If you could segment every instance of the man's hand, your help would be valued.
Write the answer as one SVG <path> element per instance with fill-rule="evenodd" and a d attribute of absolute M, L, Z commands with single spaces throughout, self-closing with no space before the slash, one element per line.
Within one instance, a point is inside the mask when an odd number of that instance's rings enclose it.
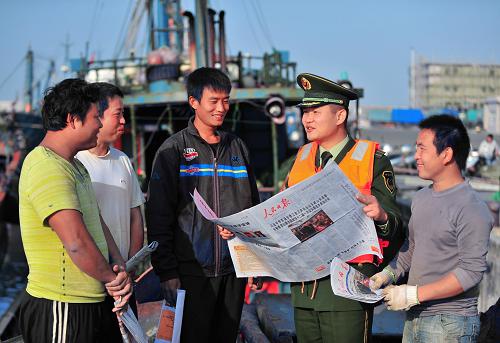
<path fill-rule="evenodd" d="M 113 297 L 114 301 L 114 307 L 112 310 L 112 312 L 116 312 L 120 314 L 120 315 L 124 312 L 126 311 L 130 297 L 132 293 L 131 291 L 129 294 L 124 297 L 120 296 L 116 297 Z"/>
<path fill-rule="evenodd" d="M 370 289 L 374 291 L 380 289 L 380 288 L 384 288 L 389 285 L 394 281 L 394 275 L 391 271 L 387 270 L 387 267 L 380 272 L 372 276 L 370 279 L 369 285 Z"/>
<path fill-rule="evenodd" d="M 366 195 L 361 193 L 356 195 L 357 200 L 365 205 L 363 209 L 364 213 L 369 217 L 378 222 L 383 223 L 387 222 L 388 216 L 384 209 L 380 205 L 376 197 L 372 195 Z"/>
<path fill-rule="evenodd" d="M 123 266 L 113 265 L 113 270 L 116 274 L 116 278 L 112 281 L 105 284 L 106 289 L 109 295 L 113 297 L 115 301 L 115 305 L 112 311 L 122 313 L 126 309 L 129 300 L 132 294 L 133 289 L 131 280 L 129 276 L 126 272 Z"/>
<path fill-rule="evenodd" d="M 258 277 L 249 277 L 247 283 L 248 287 L 249 285 L 250 290 L 254 291 L 262 289 L 263 283 L 262 278 Z"/>
<path fill-rule="evenodd" d="M 387 304 L 387 308 L 394 311 L 403 310 L 407 310 L 416 304 L 420 304 L 418 300 L 417 291 L 417 286 L 403 285 L 399 286 L 389 286 L 383 290 L 384 300 Z"/>
<path fill-rule="evenodd" d="M 168 306 L 175 306 L 176 302 L 177 295 L 177 291 L 181 286 L 180 280 L 179 278 L 175 278 L 163 282 L 161 283 L 161 287 L 163 294 L 165 300 Z"/>
<path fill-rule="evenodd" d="M 227 229 L 218 225 L 217 226 L 218 230 L 221 237 L 226 240 L 233 238 L 235 236 L 234 233 L 233 233 Z"/>
<path fill-rule="evenodd" d="M 137 270 L 133 269 L 128 272 L 129 276 L 130 280 L 131 279 L 133 285 L 137 277 L 136 275 L 136 271 Z"/>
<path fill-rule="evenodd" d="M 118 297 L 122 296 L 123 297 L 128 295 L 127 300 L 130 295 L 132 291 L 132 284 L 131 280 L 124 267 L 118 265 L 114 265 L 112 269 L 116 275 L 115 279 L 105 284 L 106 289 L 109 295 L 113 297 Z"/>

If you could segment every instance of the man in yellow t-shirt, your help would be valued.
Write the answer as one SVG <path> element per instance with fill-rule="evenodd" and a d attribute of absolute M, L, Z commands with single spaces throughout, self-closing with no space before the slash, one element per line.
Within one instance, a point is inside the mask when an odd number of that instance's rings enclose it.
<path fill-rule="evenodd" d="M 83 80 L 67 79 L 58 84 L 46 93 L 42 110 L 43 120 L 46 135 L 40 144 L 26 157 L 21 173 L 19 189 L 20 201 L 20 221 L 23 244 L 29 267 L 28 282 L 25 295 L 21 304 L 19 320 L 24 342 L 121 342 L 121 337 L 108 329 L 114 315 L 104 303 L 106 292 L 116 299 L 123 298 L 122 302 L 116 306 L 114 310 L 121 310 L 129 298 L 131 289 L 130 280 L 123 267 L 124 263 L 107 227 L 103 224 L 88 173 L 81 163 L 73 158 L 77 152 L 95 146 L 101 123 L 99 119 L 97 104 L 97 89 Z M 109 257 L 114 265 L 110 267 Z"/>

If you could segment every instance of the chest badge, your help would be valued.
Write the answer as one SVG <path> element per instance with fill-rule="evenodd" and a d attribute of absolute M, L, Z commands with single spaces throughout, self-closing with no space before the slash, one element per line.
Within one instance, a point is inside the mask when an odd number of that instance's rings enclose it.
<path fill-rule="evenodd" d="M 198 152 L 193 148 L 185 148 L 183 154 L 184 157 L 186 161 L 190 161 L 198 157 Z"/>

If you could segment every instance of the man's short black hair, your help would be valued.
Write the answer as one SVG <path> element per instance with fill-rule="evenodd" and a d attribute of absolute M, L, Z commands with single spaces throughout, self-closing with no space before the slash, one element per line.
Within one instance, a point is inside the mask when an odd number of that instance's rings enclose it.
<path fill-rule="evenodd" d="M 224 92 L 229 94 L 232 88 L 231 83 L 227 75 L 218 69 L 206 67 L 202 67 L 194 71 L 188 75 L 187 80 L 187 90 L 188 100 L 192 95 L 196 100 L 200 101 L 204 90 L 206 88 L 216 91 Z"/>
<path fill-rule="evenodd" d="M 123 93 L 120 88 L 110 83 L 104 82 L 97 82 L 93 84 L 99 89 L 99 114 L 102 118 L 104 112 L 109 106 L 109 100 L 116 96 L 122 98 L 124 97 Z"/>
<path fill-rule="evenodd" d="M 64 129 L 67 125 L 66 119 L 68 114 L 76 116 L 83 122 L 92 103 L 97 103 L 99 97 L 98 88 L 81 79 L 66 79 L 52 87 L 48 88 L 45 92 L 43 102 L 42 111 L 43 126 L 46 131 L 56 131 Z"/>
<path fill-rule="evenodd" d="M 465 169 L 467 157 L 468 157 L 470 149 L 470 140 L 466 128 L 460 119 L 449 115 L 434 115 L 422 120 L 418 126 L 422 129 L 428 129 L 434 132 L 435 136 L 433 143 L 438 153 L 440 153 L 444 150 L 449 147 L 453 150 L 453 157 L 458 166 L 461 170 Z"/>
<path fill-rule="evenodd" d="M 492 139 L 495 137 L 491 134 L 488 134 L 487 137 Z"/>
<path fill-rule="evenodd" d="M 348 118 L 349 114 L 349 109 L 348 105 L 346 108 L 345 106 L 343 107 L 346 112 L 346 117 L 344 123 L 344 127 L 347 131 Z"/>

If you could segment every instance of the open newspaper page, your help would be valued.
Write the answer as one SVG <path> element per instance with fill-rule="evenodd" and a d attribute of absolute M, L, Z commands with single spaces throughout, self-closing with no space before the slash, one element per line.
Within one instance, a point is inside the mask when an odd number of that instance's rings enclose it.
<path fill-rule="evenodd" d="M 375 303 L 383 298 L 382 290 L 372 291 L 369 286 L 370 278 L 366 276 L 338 258 L 334 258 L 330 266 L 331 274 L 331 286 L 334 294 L 343 297 L 367 303 Z"/>
<path fill-rule="evenodd" d="M 296 282 L 318 279 L 330 274 L 329 265 L 333 258 L 337 257 L 343 260 L 350 260 L 362 254 L 373 254 L 381 257 L 379 245 L 373 221 L 364 214 L 362 205 L 355 197 L 358 191 L 335 163 L 330 163 L 324 170 L 276 195 L 256 206 L 226 217 L 218 218 L 195 189 L 193 197 L 199 211 L 209 220 L 234 232 L 237 236 L 228 242 L 237 277 L 262 276 L 271 276 L 282 281 Z"/>

